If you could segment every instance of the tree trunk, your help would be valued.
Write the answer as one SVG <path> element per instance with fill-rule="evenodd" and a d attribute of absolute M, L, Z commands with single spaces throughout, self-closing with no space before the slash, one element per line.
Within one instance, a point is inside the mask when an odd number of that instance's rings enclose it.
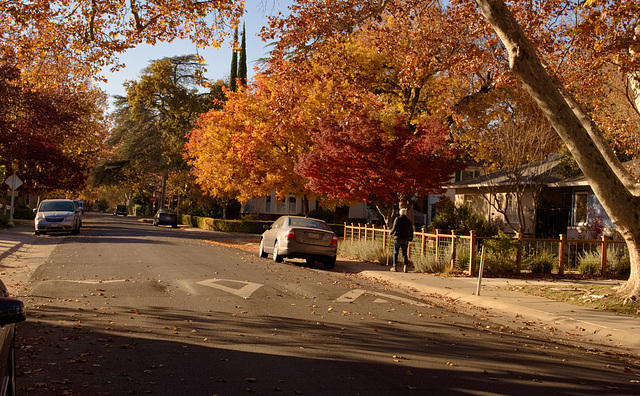
<path fill-rule="evenodd" d="M 583 172 L 600 202 L 627 243 L 631 261 L 631 276 L 622 289 L 625 297 L 634 299 L 640 296 L 640 200 L 637 195 L 638 185 L 616 157 L 593 122 L 563 87 L 554 83 L 541 63 L 533 47 L 503 1 L 499 0 L 475 0 L 479 7 L 505 46 L 508 52 L 510 69 L 517 75 L 566 145 Z"/>

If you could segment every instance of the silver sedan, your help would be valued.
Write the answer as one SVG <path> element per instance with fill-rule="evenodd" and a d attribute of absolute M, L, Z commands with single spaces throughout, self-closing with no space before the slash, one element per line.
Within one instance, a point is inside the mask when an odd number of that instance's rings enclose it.
<path fill-rule="evenodd" d="M 306 259 L 307 263 L 311 263 L 315 261 L 323 261 L 325 269 L 330 269 L 335 266 L 337 251 L 338 238 L 328 225 L 322 220 L 297 216 L 282 216 L 271 225 L 261 236 L 259 256 L 265 258 L 271 253 L 274 261 L 280 262 L 285 258 L 299 258 Z"/>

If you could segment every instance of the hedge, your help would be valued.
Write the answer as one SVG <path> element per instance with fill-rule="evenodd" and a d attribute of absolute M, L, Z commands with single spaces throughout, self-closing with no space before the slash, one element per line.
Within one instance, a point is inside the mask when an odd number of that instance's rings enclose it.
<path fill-rule="evenodd" d="M 264 232 L 265 228 L 273 224 L 273 221 L 251 220 L 235 220 L 217 219 L 206 217 L 186 215 L 181 215 L 181 224 L 189 225 L 203 229 L 208 230 L 226 232 L 233 232 L 257 234 L 261 234 Z M 343 236 L 345 226 L 330 224 L 330 226 L 337 236 Z"/>

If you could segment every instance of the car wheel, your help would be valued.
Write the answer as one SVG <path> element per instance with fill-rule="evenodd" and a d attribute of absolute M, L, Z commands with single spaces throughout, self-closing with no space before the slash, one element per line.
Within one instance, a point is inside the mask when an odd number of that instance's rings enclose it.
<path fill-rule="evenodd" d="M 276 262 L 280 263 L 283 261 L 283 257 L 279 254 L 279 245 L 278 241 L 276 241 L 273 251 L 273 260 Z"/>
<path fill-rule="evenodd" d="M 268 256 L 264 249 L 264 240 L 262 239 L 260 240 L 259 253 L 259 257 L 263 258 L 267 258 Z"/>
<path fill-rule="evenodd" d="M 334 268 L 336 263 L 336 257 L 329 257 L 324 263 L 324 268 L 328 270 Z"/>
<path fill-rule="evenodd" d="M 36 236 L 38 236 L 42 233 L 40 231 L 36 230 L 35 233 Z"/>

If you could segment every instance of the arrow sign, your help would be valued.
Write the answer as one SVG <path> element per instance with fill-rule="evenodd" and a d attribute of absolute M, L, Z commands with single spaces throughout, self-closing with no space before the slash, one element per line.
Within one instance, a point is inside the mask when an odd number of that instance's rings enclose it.
<path fill-rule="evenodd" d="M 22 182 L 16 174 L 14 173 L 4 181 L 9 186 L 11 190 L 15 190 L 20 187 L 23 183 Z"/>

